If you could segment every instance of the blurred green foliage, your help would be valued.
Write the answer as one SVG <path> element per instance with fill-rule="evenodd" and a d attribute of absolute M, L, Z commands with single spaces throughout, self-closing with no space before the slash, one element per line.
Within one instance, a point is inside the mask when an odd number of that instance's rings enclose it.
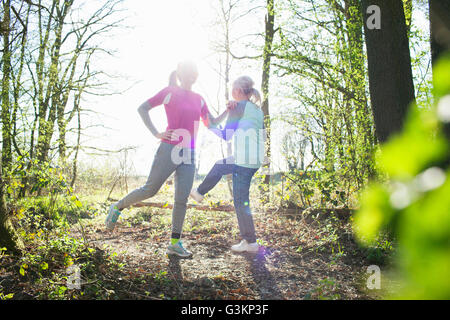
<path fill-rule="evenodd" d="M 435 104 L 431 107 L 413 105 L 402 133 L 394 137 L 382 147 L 381 152 L 377 160 L 384 173 L 388 178 L 388 182 L 372 182 L 362 196 L 361 207 L 354 220 L 356 233 L 362 244 L 369 245 L 374 243 L 381 231 L 388 229 L 396 237 L 397 243 L 396 268 L 400 288 L 391 294 L 388 298 L 401 299 L 450 299 L 450 168 L 442 163 L 448 163 L 449 153 L 449 141 L 442 131 L 445 122 L 449 123 L 450 103 L 450 54 L 439 61 L 434 70 L 434 86 Z"/>

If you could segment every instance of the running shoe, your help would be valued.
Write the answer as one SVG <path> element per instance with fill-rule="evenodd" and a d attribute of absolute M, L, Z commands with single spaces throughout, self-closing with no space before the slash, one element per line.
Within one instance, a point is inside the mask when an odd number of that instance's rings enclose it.
<path fill-rule="evenodd" d="M 183 247 L 182 241 L 180 241 L 174 245 L 170 244 L 168 247 L 167 252 L 168 255 L 177 255 L 177 256 L 185 258 L 193 256 L 192 255 L 192 253 L 187 250 Z"/>

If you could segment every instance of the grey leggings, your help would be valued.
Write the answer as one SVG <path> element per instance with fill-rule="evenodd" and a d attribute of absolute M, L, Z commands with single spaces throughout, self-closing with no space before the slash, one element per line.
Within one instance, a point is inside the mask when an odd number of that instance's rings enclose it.
<path fill-rule="evenodd" d="M 194 150 L 181 148 L 162 142 L 155 156 L 147 182 L 144 186 L 133 191 L 117 203 L 117 205 L 120 211 L 139 202 L 152 197 L 158 192 L 164 183 L 174 171 L 175 173 L 175 187 L 174 204 L 172 216 L 172 238 L 180 238 L 186 213 L 187 202 L 193 183 L 195 172 Z"/>

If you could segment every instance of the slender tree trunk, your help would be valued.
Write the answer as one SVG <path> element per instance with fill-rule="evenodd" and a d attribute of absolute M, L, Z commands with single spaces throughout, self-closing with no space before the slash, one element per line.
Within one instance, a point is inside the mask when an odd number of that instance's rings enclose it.
<path fill-rule="evenodd" d="M 22 21 L 23 25 L 22 37 L 20 45 L 20 52 L 17 73 L 13 82 L 13 105 L 12 116 L 11 121 L 12 133 L 11 139 L 16 151 L 19 156 L 23 157 L 23 151 L 17 142 L 17 114 L 20 109 L 19 101 L 22 91 L 23 93 L 22 84 L 22 77 L 25 64 L 25 55 L 27 46 L 28 34 L 28 25 L 31 8 L 30 5 L 27 10 L 25 19 Z"/>
<path fill-rule="evenodd" d="M 39 49 L 38 58 L 35 64 L 36 66 L 37 88 L 37 122 L 38 126 L 37 131 L 36 157 L 41 161 L 46 158 L 46 140 L 48 124 L 46 120 L 46 116 L 49 108 L 49 99 L 46 99 L 45 88 L 50 95 L 50 89 L 45 87 L 46 77 L 45 67 L 46 63 L 46 56 L 50 42 L 50 34 L 53 29 L 52 24 L 56 23 L 54 20 L 56 5 L 57 7 L 57 1 L 53 1 L 49 11 L 48 20 L 45 24 L 43 15 L 44 9 L 40 5 L 37 10 L 40 42 Z M 51 62 L 54 62 L 53 57 Z"/>
<path fill-rule="evenodd" d="M 73 189 L 74 186 L 77 178 L 78 168 L 78 158 L 81 141 L 81 132 L 82 128 L 81 123 L 81 112 L 79 108 L 78 107 L 77 114 L 78 127 L 77 134 L 77 143 L 76 147 L 75 154 L 72 165 L 72 177 L 71 184 L 70 184 Z"/>
<path fill-rule="evenodd" d="M 62 94 L 58 77 L 61 55 L 62 39 L 63 29 L 65 25 L 65 20 L 74 0 L 65 0 L 61 8 L 59 1 L 56 1 L 56 17 L 54 21 L 57 24 L 54 30 L 55 34 L 55 39 L 51 49 L 50 63 L 49 70 L 49 75 L 47 81 L 45 97 L 42 102 L 44 112 L 40 113 L 38 144 L 38 157 L 41 162 L 47 161 L 52 139 L 55 129 L 55 124 L 57 117 L 57 112 L 60 107 L 61 109 L 62 98 Z M 41 63 L 45 63 L 45 59 L 39 62 Z"/>
<path fill-rule="evenodd" d="M 23 248 L 23 244 L 18 237 L 8 216 L 5 195 L 5 184 L 3 174 L 5 168 L 9 168 L 12 160 L 11 139 L 10 104 L 10 89 L 9 91 L 11 72 L 11 53 L 10 38 L 11 22 L 10 20 L 11 4 L 10 0 L 5 0 L 3 3 L 3 19 L 1 28 L 3 32 L 3 42 L 2 69 L 3 73 L 1 99 L 2 110 L 1 114 L 2 122 L 2 155 L 0 165 L 0 247 L 4 247 L 13 252 L 18 252 Z"/>
<path fill-rule="evenodd" d="M 231 62 L 230 47 L 230 36 L 229 32 L 230 32 L 229 20 L 226 20 L 226 29 L 225 34 L 226 32 L 225 41 L 226 50 L 225 73 L 225 80 L 224 84 L 225 94 L 225 100 L 227 103 L 230 99 L 229 87 L 230 79 Z M 228 189 L 231 197 L 233 197 L 233 186 L 232 177 L 233 176 L 229 175 L 226 177 Z M 231 141 L 226 143 L 227 149 L 227 158 L 232 152 L 232 145 Z M 229 19 L 231 15 L 231 11 L 228 18 Z"/>
<path fill-rule="evenodd" d="M 362 178 L 367 175 L 374 176 L 374 171 L 372 158 L 374 145 L 373 120 L 370 113 L 370 108 L 367 100 L 365 75 L 366 74 L 363 29 L 363 21 L 361 13 L 361 0 L 346 0 L 346 30 L 348 42 L 348 51 L 350 55 L 347 60 L 350 62 L 349 69 L 349 91 L 354 92 L 356 99 L 347 102 L 353 104 L 356 137 L 353 137 L 353 133 L 350 132 L 349 137 L 352 144 L 351 150 L 353 169 L 359 185 L 363 183 Z"/>
<path fill-rule="evenodd" d="M 270 123 L 269 98 L 270 75 L 271 69 L 271 64 L 272 50 L 275 30 L 274 29 L 275 17 L 274 4 L 274 0 L 267 0 L 267 13 L 265 21 L 265 43 L 263 55 L 262 89 L 262 110 L 264 114 L 265 118 L 265 127 L 267 135 L 266 148 L 266 156 L 269 162 L 267 165 L 269 169 L 270 169 L 271 155 L 271 135 L 270 131 L 271 127 Z M 269 170 L 269 174 L 266 175 L 264 183 L 269 185 L 270 181 L 270 170 Z"/>
<path fill-rule="evenodd" d="M 10 88 L 11 66 L 11 48 L 10 43 L 11 21 L 11 4 L 10 0 L 3 1 L 3 14 L 2 29 L 3 33 L 2 37 L 3 39 L 2 70 L 3 76 L 1 90 L 1 111 L 2 133 L 2 165 L 4 170 L 9 168 L 12 160 L 11 135 L 12 128 L 10 114 Z"/>
<path fill-rule="evenodd" d="M 385 142 L 395 133 L 400 131 L 403 127 L 404 122 L 410 103 L 414 101 L 415 97 L 408 37 L 402 0 L 392 0 L 388 1 L 382 0 L 362 0 L 362 7 L 364 19 L 366 23 L 371 15 L 367 13 L 367 8 L 372 5 L 377 5 L 381 10 L 381 29 L 369 29 L 365 22 L 365 31 L 369 72 L 370 93 L 377 137 L 380 142 Z"/>
<path fill-rule="evenodd" d="M 224 96 L 227 103 L 230 99 L 229 85 L 230 81 L 231 61 L 231 53 L 230 28 L 230 24 L 232 13 L 233 6 L 231 2 L 227 2 L 228 6 L 226 9 L 224 0 L 220 0 L 222 16 L 224 25 L 224 39 L 225 62 L 224 69 Z M 230 174 L 226 177 L 228 189 L 231 197 L 233 197 L 232 177 Z M 226 142 L 227 152 L 227 157 L 232 154 L 232 142 Z"/>

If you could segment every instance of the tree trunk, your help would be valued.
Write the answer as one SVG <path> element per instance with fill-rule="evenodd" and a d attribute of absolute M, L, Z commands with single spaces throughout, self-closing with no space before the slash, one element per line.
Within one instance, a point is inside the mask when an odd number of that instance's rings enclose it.
<path fill-rule="evenodd" d="M 15 230 L 7 214 L 5 202 L 3 196 L 1 196 L 0 203 L 0 247 L 5 248 L 9 251 L 13 253 L 18 254 L 24 249 L 24 245 L 22 241 Z"/>
<path fill-rule="evenodd" d="M 432 64 L 434 69 L 438 60 L 446 53 L 450 52 L 450 3 L 446 0 L 430 0 L 429 3 L 430 14 L 431 46 Z M 449 140 L 450 138 L 450 123 L 445 123 L 443 127 L 444 133 Z M 450 157 L 446 161 L 442 166 L 447 168 L 450 164 Z"/>
<path fill-rule="evenodd" d="M 12 161 L 11 138 L 10 103 L 10 92 L 11 62 L 11 52 L 10 41 L 11 21 L 10 16 L 11 4 L 10 0 L 3 1 L 3 19 L 1 29 L 3 32 L 3 47 L 2 64 L 3 80 L 2 78 L 1 99 L 2 141 L 2 153 L 0 165 L 0 247 L 4 247 L 13 252 L 18 252 L 23 246 L 15 231 L 7 213 L 5 194 L 4 195 L 5 184 L 3 180 L 3 171 L 5 168 L 9 169 Z"/>
<path fill-rule="evenodd" d="M 77 143 L 76 145 L 74 158 L 72 164 L 72 178 L 70 186 L 73 188 L 75 184 L 77 178 L 78 168 L 78 157 L 80 148 L 81 140 L 81 132 L 82 128 L 81 123 L 81 111 L 79 107 L 77 110 L 77 120 L 78 124 L 77 137 Z"/>
<path fill-rule="evenodd" d="M 269 169 L 270 169 L 271 155 L 270 113 L 269 110 L 269 90 L 270 80 L 271 62 L 272 50 L 275 30 L 274 32 L 275 13 L 274 10 L 274 0 L 267 0 L 267 14 L 265 22 L 265 43 L 263 55 L 263 62 L 262 85 L 262 91 L 263 99 L 261 107 L 265 117 L 265 129 L 267 134 L 266 149 L 266 156 L 269 162 L 267 165 Z M 266 175 L 264 183 L 269 185 L 270 181 L 270 170 L 269 170 L 269 174 Z"/>
<path fill-rule="evenodd" d="M 47 80 L 45 99 L 41 98 L 45 95 L 41 94 L 40 107 L 39 105 L 40 111 L 38 142 L 37 148 L 38 152 L 38 159 L 42 162 L 47 161 L 55 128 L 55 124 L 57 117 L 57 112 L 59 108 L 63 108 L 65 106 L 61 106 L 63 93 L 59 82 L 59 69 L 61 61 L 61 54 L 63 31 L 66 22 L 65 20 L 74 0 L 65 0 L 61 8 L 59 1 L 56 1 L 56 10 L 57 14 L 54 20 L 55 25 L 54 29 L 55 39 L 50 50 L 50 59 L 49 74 Z M 47 35 L 50 29 L 47 29 L 44 38 L 48 40 Z M 39 63 L 45 64 L 45 59 L 40 59 Z M 44 47 L 48 45 L 48 43 L 44 43 Z M 49 24 L 47 28 L 52 28 Z"/>
<path fill-rule="evenodd" d="M 377 137 L 380 142 L 385 142 L 394 134 L 402 129 L 409 105 L 414 101 L 415 97 L 408 37 L 402 0 L 392 0 L 388 1 L 382 0 L 362 0 L 362 7 L 365 24 L 365 32 L 368 60 L 370 93 Z M 371 15 L 367 13 L 367 8 L 372 5 L 377 5 L 381 10 L 381 29 L 369 29 L 367 22 Z"/>
<path fill-rule="evenodd" d="M 11 128 L 10 109 L 10 88 L 11 66 L 11 48 L 10 43 L 11 21 L 10 12 L 11 14 L 11 5 L 10 0 L 3 1 L 3 19 L 1 29 L 3 32 L 2 36 L 3 40 L 2 70 L 3 76 L 1 90 L 1 111 L 2 133 L 2 156 L 1 154 L 3 168 L 5 169 L 9 168 L 12 160 Z"/>
<path fill-rule="evenodd" d="M 443 0 L 429 0 L 430 18 L 431 42 L 432 63 L 434 67 L 439 58 L 445 52 L 450 50 L 450 2 Z"/>
<path fill-rule="evenodd" d="M 4 247 L 8 250 L 14 253 L 19 254 L 24 249 L 24 245 L 21 239 L 18 235 L 13 226 L 9 217 L 6 205 L 5 194 L 2 170 L 3 163 L 0 163 L 0 248 Z"/>
<path fill-rule="evenodd" d="M 355 175 L 357 181 L 360 186 L 363 184 L 362 178 L 367 175 L 372 176 L 374 173 L 372 158 L 374 146 L 373 120 L 371 116 L 366 94 L 366 83 L 365 79 L 366 73 L 364 46 L 363 25 L 363 21 L 361 13 L 361 2 L 358 0 L 347 0 L 345 5 L 346 13 L 346 32 L 348 41 L 349 63 L 348 81 L 349 85 L 348 90 L 354 93 L 356 99 L 346 102 L 353 105 L 354 115 L 350 115 L 350 120 L 353 116 L 356 135 L 351 131 L 348 132 L 351 145 L 352 165 Z"/>
<path fill-rule="evenodd" d="M 405 21 L 407 29 L 407 34 L 409 38 L 412 22 L 413 4 L 412 0 L 403 0 L 405 16 Z"/>
<path fill-rule="evenodd" d="M 232 60 L 231 52 L 230 29 L 231 29 L 230 22 L 231 24 L 232 10 L 234 5 L 229 1 L 227 2 L 227 6 L 226 8 L 224 0 L 221 0 L 220 3 L 223 22 L 224 40 L 223 47 L 225 55 L 225 59 L 224 72 L 223 76 L 224 78 L 224 98 L 227 103 L 230 99 L 230 94 L 229 89 L 231 66 L 231 58 Z M 227 186 L 231 197 L 233 197 L 232 180 L 232 175 L 226 175 Z M 227 151 L 226 157 L 232 156 L 232 145 L 231 141 L 226 143 Z M 224 154 L 222 148 L 222 154 Z"/>

